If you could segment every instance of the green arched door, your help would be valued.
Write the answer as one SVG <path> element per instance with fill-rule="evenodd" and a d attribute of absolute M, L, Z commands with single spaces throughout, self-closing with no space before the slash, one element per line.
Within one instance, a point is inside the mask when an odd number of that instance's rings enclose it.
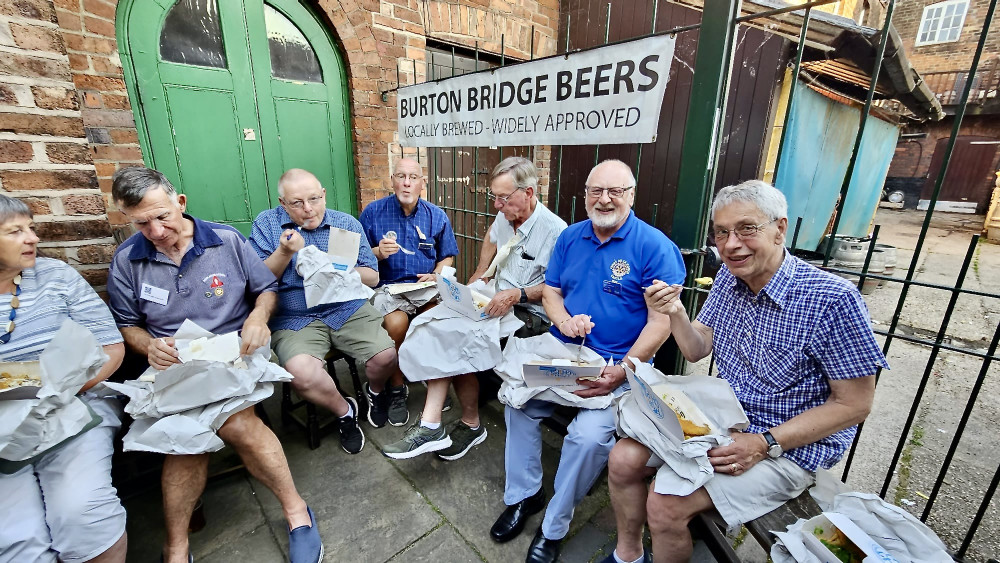
<path fill-rule="evenodd" d="M 200 218 L 230 224 L 246 233 L 256 213 L 277 204 L 276 183 L 284 170 L 301 167 L 314 173 L 327 189 L 328 206 L 353 214 L 356 210 L 344 65 L 325 28 L 310 11 L 295 0 L 161 0 L 134 0 L 119 6 L 119 41 L 146 163 L 164 172 L 189 198 L 189 211 Z"/>

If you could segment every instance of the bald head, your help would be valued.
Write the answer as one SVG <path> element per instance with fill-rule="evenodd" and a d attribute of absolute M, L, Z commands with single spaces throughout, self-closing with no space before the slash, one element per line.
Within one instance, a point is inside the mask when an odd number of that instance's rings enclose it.
<path fill-rule="evenodd" d="M 422 166 L 415 159 L 408 157 L 397 159 L 393 168 L 393 174 L 400 173 L 404 173 L 408 174 L 415 173 L 422 176 L 423 175 Z"/>
<path fill-rule="evenodd" d="M 586 181 L 587 185 L 591 185 L 591 180 L 598 174 L 606 174 L 622 181 L 622 186 L 636 186 L 636 180 L 630 167 L 622 161 L 615 159 L 608 159 L 595 166 L 590 172 Z"/>
<path fill-rule="evenodd" d="M 292 168 L 283 173 L 278 182 L 278 193 L 279 197 L 284 197 L 287 190 L 290 186 L 300 186 L 308 188 L 316 187 L 321 190 L 323 188 L 317 178 L 310 172 L 304 169 Z"/>
<path fill-rule="evenodd" d="M 322 222 L 325 215 L 325 191 L 318 179 L 311 173 L 302 169 L 289 169 L 280 177 L 278 185 L 279 201 L 291 219 L 299 226 L 306 229 L 316 229 Z"/>

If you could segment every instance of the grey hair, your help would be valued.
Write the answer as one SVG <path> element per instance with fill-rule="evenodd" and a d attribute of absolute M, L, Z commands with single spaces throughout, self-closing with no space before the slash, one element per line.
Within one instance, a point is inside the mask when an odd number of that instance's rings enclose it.
<path fill-rule="evenodd" d="M 755 205 L 769 220 L 775 220 L 787 218 L 788 206 L 786 198 L 782 192 L 771 185 L 760 180 L 749 180 L 739 184 L 725 187 L 717 193 L 713 202 L 711 211 L 713 219 L 718 211 L 724 207 L 737 202 L 745 202 Z"/>
<path fill-rule="evenodd" d="M 122 208 L 132 208 L 139 205 L 149 190 L 159 188 L 163 190 L 173 202 L 177 202 L 177 191 L 165 175 L 158 171 L 145 167 L 139 166 L 123 168 L 114 173 L 112 180 L 112 196 L 117 205 Z"/>
<path fill-rule="evenodd" d="M 592 175 L 597 168 L 607 164 L 616 164 L 628 174 L 628 185 L 622 187 L 636 187 L 636 179 L 630 167 L 622 161 L 617 159 L 607 159 L 593 167 L 587 177 L 586 184 L 589 186 Z"/>
<path fill-rule="evenodd" d="M 0 225 L 11 220 L 24 217 L 33 218 L 33 214 L 29 206 L 19 199 L 0 194 Z"/>
<path fill-rule="evenodd" d="M 539 173 L 532 161 L 526 158 L 517 156 L 512 156 L 505 159 L 495 167 L 489 177 L 489 184 L 492 184 L 495 179 L 504 174 L 509 174 L 514 182 L 516 187 L 524 189 L 528 187 L 538 188 Z"/>

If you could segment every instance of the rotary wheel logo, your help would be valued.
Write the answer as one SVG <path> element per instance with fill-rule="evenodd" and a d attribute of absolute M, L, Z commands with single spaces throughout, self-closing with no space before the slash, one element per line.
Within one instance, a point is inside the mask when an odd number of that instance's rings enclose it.
<path fill-rule="evenodd" d="M 621 280 L 622 278 L 630 273 L 630 267 L 628 262 L 622 258 L 614 261 L 610 267 L 613 279 L 617 281 Z"/>

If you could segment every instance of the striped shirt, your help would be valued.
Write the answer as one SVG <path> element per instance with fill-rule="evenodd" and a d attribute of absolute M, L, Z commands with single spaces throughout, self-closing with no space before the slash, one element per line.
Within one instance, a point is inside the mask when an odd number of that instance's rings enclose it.
<path fill-rule="evenodd" d="M 751 422 L 746 432 L 759 433 L 779 425 L 804 412 L 827 402 L 831 392 L 828 380 L 842 380 L 873 375 L 878 367 L 889 367 L 874 337 L 867 309 L 856 287 L 841 278 L 816 268 L 787 253 L 783 263 L 757 296 L 724 266 L 720 269 L 708 298 L 697 319 L 713 330 L 713 350 L 720 375 L 729 382 Z M 815 442 L 786 452 L 787 457 L 808 471 L 831 467 L 838 461 L 854 439 L 857 427 L 851 427 Z"/>
<path fill-rule="evenodd" d="M 323 304 L 310 308 L 306 306 L 303 279 L 295 269 L 296 259 L 294 255 L 278 281 L 279 308 L 269 322 L 270 330 L 299 330 L 315 320 L 321 320 L 333 330 L 339 330 L 344 324 L 367 300 L 361 299 L 339 303 Z M 331 226 L 359 233 L 360 239 L 357 266 L 378 270 L 377 262 L 371 249 L 367 244 L 361 224 L 357 219 L 343 212 L 327 209 L 323 221 L 313 230 L 300 230 L 306 245 L 314 245 L 323 252 L 328 251 Z M 283 207 L 279 207 L 261 212 L 254 221 L 250 241 L 260 258 L 265 261 L 279 246 L 281 233 L 287 229 L 297 227 Z"/>
<path fill-rule="evenodd" d="M 415 282 L 418 275 L 432 272 L 440 261 L 458 254 L 459 250 L 451 224 L 445 212 L 437 206 L 422 199 L 418 199 L 416 207 L 410 215 L 405 215 L 395 194 L 367 204 L 359 217 L 370 247 L 377 247 L 381 239 L 390 231 L 396 233 L 396 243 L 414 254 L 407 254 L 400 251 L 378 262 L 380 286 L 389 283 Z"/>
<path fill-rule="evenodd" d="M 512 248 L 506 260 L 499 266 L 495 277 L 497 291 L 502 291 L 507 289 L 532 287 L 544 283 L 546 269 L 558 236 L 568 226 L 563 220 L 545 207 L 541 202 L 537 202 L 535 209 L 526 221 L 515 230 L 522 235 L 522 239 L 518 245 Z M 516 234 L 512 224 L 499 212 L 489 231 L 489 241 L 501 247 Z M 530 303 L 523 306 L 546 319 L 544 310 L 540 303 Z"/>
<path fill-rule="evenodd" d="M 19 300 L 15 321 L 16 326 L 7 344 L 0 344 L 0 361 L 36 361 L 66 319 L 71 319 L 92 332 L 101 346 L 122 342 L 122 338 L 107 306 L 77 271 L 62 261 L 38 257 L 34 267 L 23 270 Z M 0 298 L 0 313 L 6 317 L 10 310 L 11 294 L 2 294 Z"/>

